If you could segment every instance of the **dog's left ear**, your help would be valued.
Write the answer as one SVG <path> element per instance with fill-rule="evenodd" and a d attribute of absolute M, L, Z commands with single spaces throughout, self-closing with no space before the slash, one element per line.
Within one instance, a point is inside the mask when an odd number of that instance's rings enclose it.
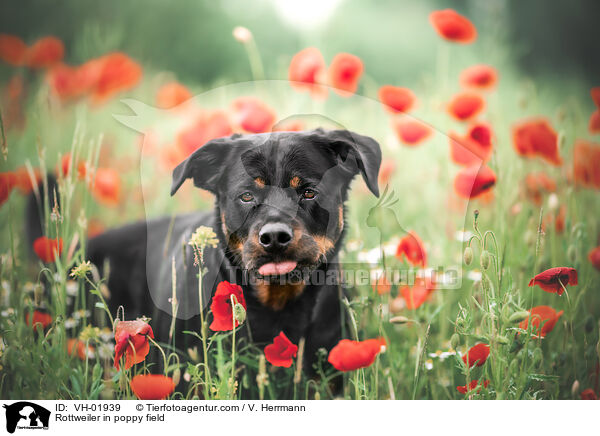
<path fill-rule="evenodd" d="M 354 175 L 360 172 L 367 186 L 376 197 L 379 197 L 378 177 L 382 156 L 380 147 L 377 141 L 370 137 L 361 135 L 347 130 L 338 130 L 326 131 L 322 129 L 316 129 L 311 136 L 318 142 L 320 142 L 341 158 L 341 164 L 348 168 Z M 347 159 L 350 155 L 353 159 Z"/>
<path fill-rule="evenodd" d="M 181 163 L 173 170 L 172 176 L 171 197 L 175 194 L 184 181 L 193 177 L 194 185 L 199 188 L 204 189 L 216 194 L 218 189 L 220 179 L 223 174 L 223 166 L 233 151 L 239 147 L 246 145 L 248 141 L 239 139 L 241 135 L 235 134 L 229 137 L 211 140 L 191 154 L 188 158 Z"/>

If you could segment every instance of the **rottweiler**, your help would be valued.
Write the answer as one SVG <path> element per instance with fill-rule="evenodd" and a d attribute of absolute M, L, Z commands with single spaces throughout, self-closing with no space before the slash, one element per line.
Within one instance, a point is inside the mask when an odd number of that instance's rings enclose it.
<path fill-rule="evenodd" d="M 109 306 L 113 312 L 122 305 L 128 320 L 143 315 L 152 316 L 152 326 L 159 341 L 167 342 L 171 318 L 173 287 L 177 294 L 176 331 L 199 330 L 198 266 L 189 239 L 198 226 L 212 227 L 218 238 L 218 246 L 205 248 L 202 262 L 205 267 L 202 282 L 203 304 L 207 308 L 218 284 L 225 281 L 241 285 L 247 307 L 247 323 L 252 342 L 259 344 L 269 343 L 282 331 L 295 344 L 305 338 L 303 367 L 310 373 L 318 349 L 330 350 L 342 338 L 343 310 L 340 300 L 341 290 L 337 254 L 342 244 L 345 230 L 345 206 L 351 181 L 360 173 L 372 193 L 379 197 L 378 176 L 381 159 L 380 146 L 374 139 L 345 130 L 316 130 L 301 132 L 278 132 L 249 135 L 235 135 L 210 141 L 198 149 L 173 170 L 171 195 L 175 194 L 186 179 L 192 179 L 196 187 L 209 191 L 215 196 L 214 210 L 162 218 L 131 224 L 104 233 L 87 241 L 87 258 L 100 268 L 108 262 Z M 176 272 L 176 283 L 172 284 L 173 264 Z"/>

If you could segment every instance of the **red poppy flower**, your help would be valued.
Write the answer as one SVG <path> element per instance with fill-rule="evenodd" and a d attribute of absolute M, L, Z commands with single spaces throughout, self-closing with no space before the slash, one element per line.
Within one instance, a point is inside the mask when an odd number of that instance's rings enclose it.
<path fill-rule="evenodd" d="M 596 400 L 598 399 L 593 389 L 589 388 L 581 392 L 580 397 L 583 400 Z"/>
<path fill-rule="evenodd" d="M 432 133 L 432 129 L 427 125 L 419 121 L 411 119 L 392 119 L 392 127 L 395 131 L 399 140 L 404 144 L 410 146 L 414 146 L 418 145 L 429 138 Z"/>
<path fill-rule="evenodd" d="M 485 165 L 481 167 L 474 165 L 460 170 L 456 176 L 454 182 L 454 189 L 458 196 L 465 198 L 475 198 L 490 191 L 490 189 L 496 184 L 496 175 L 490 168 Z"/>
<path fill-rule="evenodd" d="M 590 133 L 595 134 L 600 133 L 600 109 L 595 110 L 590 117 L 588 128 Z"/>
<path fill-rule="evenodd" d="M 149 341 L 148 337 L 154 338 L 153 332 L 151 326 L 143 320 L 138 319 L 133 321 L 120 321 L 116 324 L 115 331 L 115 354 L 114 365 L 117 370 L 120 368 L 120 359 L 125 354 L 125 369 L 130 369 L 133 365 L 143 361 L 149 352 Z"/>
<path fill-rule="evenodd" d="M 50 263 L 55 261 L 56 257 L 61 255 L 63 247 L 63 243 L 62 238 L 56 239 L 51 239 L 45 236 L 43 236 L 38 238 L 34 241 L 33 246 L 34 251 L 39 258 L 45 263 Z"/>
<path fill-rule="evenodd" d="M 326 71 L 326 67 L 325 62 L 321 53 L 317 48 L 309 47 L 297 53 L 291 60 L 288 72 L 288 78 L 292 87 L 301 92 L 308 90 L 314 98 L 323 98 L 327 96 L 327 88 L 322 85 L 325 79 Z"/>
<path fill-rule="evenodd" d="M 459 80 L 462 86 L 468 88 L 476 88 L 482 90 L 488 90 L 492 89 L 496 86 L 498 78 L 497 70 L 491 66 L 481 64 L 483 65 L 474 65 L 463 70 L 460 75 Z"/>
<path fill-rule="evenodd" d="M 27 51 L 27 46 L 23 40 L 17 36 L 5 34 L 0 34 L 0 60 L 14 66 L 22 66 L 25 59 L 25 55 Z"/>
<path fill-rule="evenodd" d="M 163 109 L 170 109 L 179 105 L 189 100 L 192 96 L 191 92 L 183 85 L 175 81 L 162 85 L 157 92 L 156 99 L 157 106 Z"/>
<path fill-rule="evenodd" d="M 153 374 L 141 374 L 133 377 L 130 383 L 130 388 L 139 400 L 163 400 L 169 396 L 174 391 L 175 387 L 172 378 L 163 375 Z"/>
<path fill-rule="evenodd" d="M 492 140 L 492 132 L 491 127 L 486 123 L 480 122 L 472 125 L 467 132 L 466 136 L 462 137 L 454 132 L 450 132 L 449 136 L 450 140 L 450 155 L 452 160 L 459 165 L 469 166 L 486 162 L 490 159 L 493 147 Z"/>
<path fill-rule="evenodd" d="M 385 273 L 383 272 L 382 272 L 378 274 L 377 278 L 373 284 L 372 285 L 373 291 L 378 293 L 379 295 L 383 295 L 391 292 L 391 285 L 388 280 Z"/>
<path fill-rule="evenodd" d="M 574 147 L 573 172 L 575 185 L 578 185 L 589 188 L 600 189 L 600 144 L 598 144 L 583 140 L 577 140 Z"/>
<path fill-rule="evenodd" d="M 528 173 L 525 179 L 525 194 L 533 203 L 539 206 L 543 204 L 543 194 L 556 191 L 556 185 L 555 181 L 543 172 L 538 172 L 536 173 Z"/>
<path fill-rule="evenodd" d="M 26 52 L 25 59 L 26 64 L 31 68 L 45 68 L 53 66 L 62 60 L 64 56 L 64 46 L 61 40 L 52 36 L 48 36 L 40 39 L 33 44 Z"/>
<path fill-rule="evenodd" d="M 401 260 L 406 256 L 406 259 L 411 265 L 425 267 L 427 259 L 426 252 L 423 244 L 417 234 L 411 231 L 404 237 L 399 242 L 396 252 L 396 257 Z"/>
<path fill-rule="evenodd" d="M 590 251 L 588 255 L 588 259 L 597 270 L 600 270 L 600 246 L 598 246 Z"/>
<path fill-rule="evenodd" d="M 234 295 L 239 303 L 246 309 L 246 303 L 242 289 L 239 285 L 230 283 L 226 281 L 223 281 L 218 284 L 215 294 L 212 298 L 211 309 L 213 316 L 213 320 L 209 328 L 214 331 L 228 331 L 233 329 L 233 313 L 231 305 L 231 295 Z M 236 319 L 235 325 L 236 327 L 240 324 Z"/>
<path fill-rule="evenodd" d="M 433 11 L 429 16 L 430 23 L 438 34 L 443 38 L 449 41 L 459 43 L 466 44 L 474 42 L 477 37 L 477 30 L 470 20 L 451 9 L 444 9 L 446 10 Z"/>
<path fill-rule="evenodd" d="M 113 168 L 98 168 L 95 173 L 94 181 L 92 187 L 92 192 L 97 201 L 102 204 L 109 206 L 117 206 L 119 203 L 121 195 L 121 180 L 118 171 Z"/>
<path fill-rule="evenodd" d="M 34 183 L 36 187 L 40 184 L 41 180 L 41 173 L 38 168 L 33 170 L 33 176 L 35 180 L 32 182 L 29 172 L 26 167 L 19 167 L 13 174 L 15 186 L 23 195 L 28 195 L 33 189 Z"/>
<path fill-rule="evenodd" d="M 389 85 L 385 85 L 380 88 L 378 92 L 379 99 L 386 110 L 392 113 L 404 113 L 410 111 L 416 103 L 416 98 L 414 94 L 409 88 L 397 87 Z"/>
<path fill-rule="evenodd" d="M 356 91 L 359 81 L 364 69 L 363 62 L 356 56 L 346 53 L 338 53 L 333 59 L 330 65 L 328 73 L 330 84 L 339 95 L 348 96 Z"/>
<path fill-rule="evenodd" d="M 530 311 L 530 316 L 519 324 L 519 328 L 526 330 L 528 329 L 530 318 L 532 325 L 532 331 L 536 336 L 534 337 L 545 337 L 546 334 L 552 331 L 556 323 L 563 313 L 563 311 L 557 312 L 552 308 L 548 306 L 535 306 Z"/>
<path fill-rule="evenodd" d="M 548 121 L 542 118 L 536 118 L 525 121 L 519 123 L 514 126 L 512 134 L 514 147 L 518 154 L 525 157 L 533 157 L 538 156 L 544 159 L 551 164 L 558 166 L 563 163 L 558 151 L 558 136 Z"/>
<path fill-rule="evenodd" d="M 270 132 L 275 122 L 276 116 L 274 111 L 267 105 L 259 99 L 252 97 L 242 97 L 237 99 L 232 103 L 234 118 L 243 130 L 252 133 Z"/>
<path fill-rule="evenodd" d="M 436 287 L 430 280 L 426 279 L 418 278 L 412 286 L 404 286 L 400 288 L 399 292 L 405 300 L 405 305 L 407 309 L 412 310 L 416 309 L 426 302 Z"/>
<path fill-rule="evenodd" d="M 57 174 L 61 173 L 65 177 L 67 177 L 69 173 L 69 169 L 71 165 L 71 154 L 67 152 L 62 158 L 60 164 L 57 165 L 56 170 Z M 85 179 L 85 176 L 87 171 L 87 167 L 86 162 L 83 161 L 76 165 L 77 171 L 78 179 L 81 180 Z"/>
<path fill-rule="evenodd" d="M 27 325 L 32 325 L 35 330 L 37 324 L 41 324 L 44 329 L 51 324 L 53 320 L 50 314 L 36 310 L 34 310 L 32 320 L 33 318 L 33 323 L 30 323 L 29 311 L 25 315 L 25 320 Z"/>
<path fill-rule="evenodd" d="M 180 132 L 177 136 L 177 146 L 183 153 L 183 158 L 185 158 L 207 142 L 213 139 L 231 135 L 233 131 L 230 123 L 226 115 L 221 111 L 205 112 L 200 113 L 193 123 Z M 179 159 L 176 163 L 177 165 L 184 159 Z"/>
<path fill-rule="evenodd" d="M 102 103 L 118 93 L 132 88 L 138 83 L 142 75 L 142 70 L 139 64 L 123 53 L 116 52 L 88 62 L 85 65 L 89 75 L 97 78 L 93 83 L 91 99 L 96 104 Z"/>
<path fill-rule="evenodd" d="M 463 362 L 470 367 L 477 366 L 482 366 L 486 361 L 490 353 L 490 349 L 489 345 L 483 343 L 479 343 L 469 349 L 467 353 L 462 357 Z"/>
<path fill-rule="evenodd" d="M 4 172 L 0 174 L 0 206 L 9 198 L 10 194 L 16 183 L 15 175 L 11 172 Z"/>
<path fill-rule="evenodd" d="M 330 352 L 328 358 L 328 362 L 337 370 L 346 372 L 370 366 L 374 362 L 377 355 L 381 352 L 385 350 L 386 342 L 382 337 L 377 339 L 371 339 L 363 341 L 354 341 L 346 339 L 342 339 Z"/>
<path fill-rule="evenodd" d="M 578 285 L 578 277 L 576 269 L 568 267 L 554 267 L 540 273 L 530 280 L 529 287 L 537 285 L 543 290 L 550 293 L 556 293 L 561 296 L 564 291 L 563 286 L 574 285 Z"/>
<path fill-rule="evenodd" d="M 47 75 L 47 81 L 53 94 L 63 101 L 74 99 L 82 96 L 86 92 L 90 90 L 90 84 L 84 75 L 85 71 L 81 68 L 68 66 L 69 65 L 59 64 L 50 69 Z"/>
<path fill-rule="evenodd" d="M 476 380 L 472 380 L 469 384 L 468 388 L 467 390 L 467 385 L 463 386 L 458 386 L 456 387 L 457 391 L 461 393 L 461 394 L 465 394 L 468 392 L 472 391 L 476 388 L 479 383 L 479 380 L 475 379 Z M 487 388 L 489 384 L 489 380 L 485 380 L 482 384 L 483 388 Z M 478 392 L 482 389 L 480 388 L 476 391 Z"/>
<path fill-rule="evenodd" d="M 88 345 L 87 354 L 86 351 L 85 342 L 79 340 L 75 338 L 71 338 L 67 340 L 67 351 L 70 356 L 76 353 L 80 360 L 85 361 L 87 357 L 91 358 L 94 354 L 94 347 Z"/>
<path fill-rule="evenodd" d="M 268 361 L 275 366 L 288 368 L 292 365 L 294 356 L 295 358 L 299 348 L 290 341 L 284 333 L 280 332 L 278 336 L 274 338 L 273 343 L 268 345 L 264 349 L 264 353 L 267 361 Z"/>
<path fill-rule="evenodd" d="M 597 108 L 600 109 L 600 87 L 593 87 L 592 89 L 591 87 L 590 94 L 592 99 Z"/>
<path fill-rule="evenodd" d="M 470 92 L 463 92 L 458 94 L 457 94 L 452 98 L 447 107 L 448 113 L 454 118 L 459 121 L 466 121 L 475 117 L 480 113 L 481 113 L 485 106 L 485 100 L 478 94 Z"/>

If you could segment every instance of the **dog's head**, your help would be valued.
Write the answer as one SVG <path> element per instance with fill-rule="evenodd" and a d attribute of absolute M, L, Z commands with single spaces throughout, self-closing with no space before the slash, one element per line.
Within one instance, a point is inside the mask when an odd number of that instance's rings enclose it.
<path fill-rule="evenodd" d="M 342 236 L 344 225 L 344 206 L 349 184 L 359 172 L 374 195 L 379 196 L 377 181 L 382 154 L 376 140 L 344 130 L 326 131 L 318 129 L 305 132 L 278 132 L 254 135 L 235 135 L 210 141 L 192 154 L 173 171 L 172 196 L 186 179 L 192 178 L 195 186 L 215 193 L 220 228 L 216 230 L 232 261 L 258 278 L 253 284 L 260 302 L 279 310 L 290 299 L 301 293 L 305 286 L 306 271 L 311 272 L 334 253 Z"/>

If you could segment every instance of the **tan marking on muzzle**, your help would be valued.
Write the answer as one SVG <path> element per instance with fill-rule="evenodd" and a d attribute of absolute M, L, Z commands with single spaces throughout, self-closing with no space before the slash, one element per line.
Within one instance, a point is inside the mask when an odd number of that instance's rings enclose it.
<path fill-rule="evenodd" d="M 265 180 L 259 177 L 258 177 L 254 179 L 255 185 L 260 189 L 264 188 L 266 184 Z"/>
<path fill-rule="evenodd" d="M 300 186 L 301 180 L 298 176 L 295 176 L 290 179 L 289 186 L 294 189 L 296 189 Z"/>
<path fill-rule="evenodd" d="M 318 247 L 318 249 L 321 254 L 325 254 L 326 253 L 334 247 L 334 242 L 329 238 L 325 236 L 315 236 L 313 237 Z"/>

